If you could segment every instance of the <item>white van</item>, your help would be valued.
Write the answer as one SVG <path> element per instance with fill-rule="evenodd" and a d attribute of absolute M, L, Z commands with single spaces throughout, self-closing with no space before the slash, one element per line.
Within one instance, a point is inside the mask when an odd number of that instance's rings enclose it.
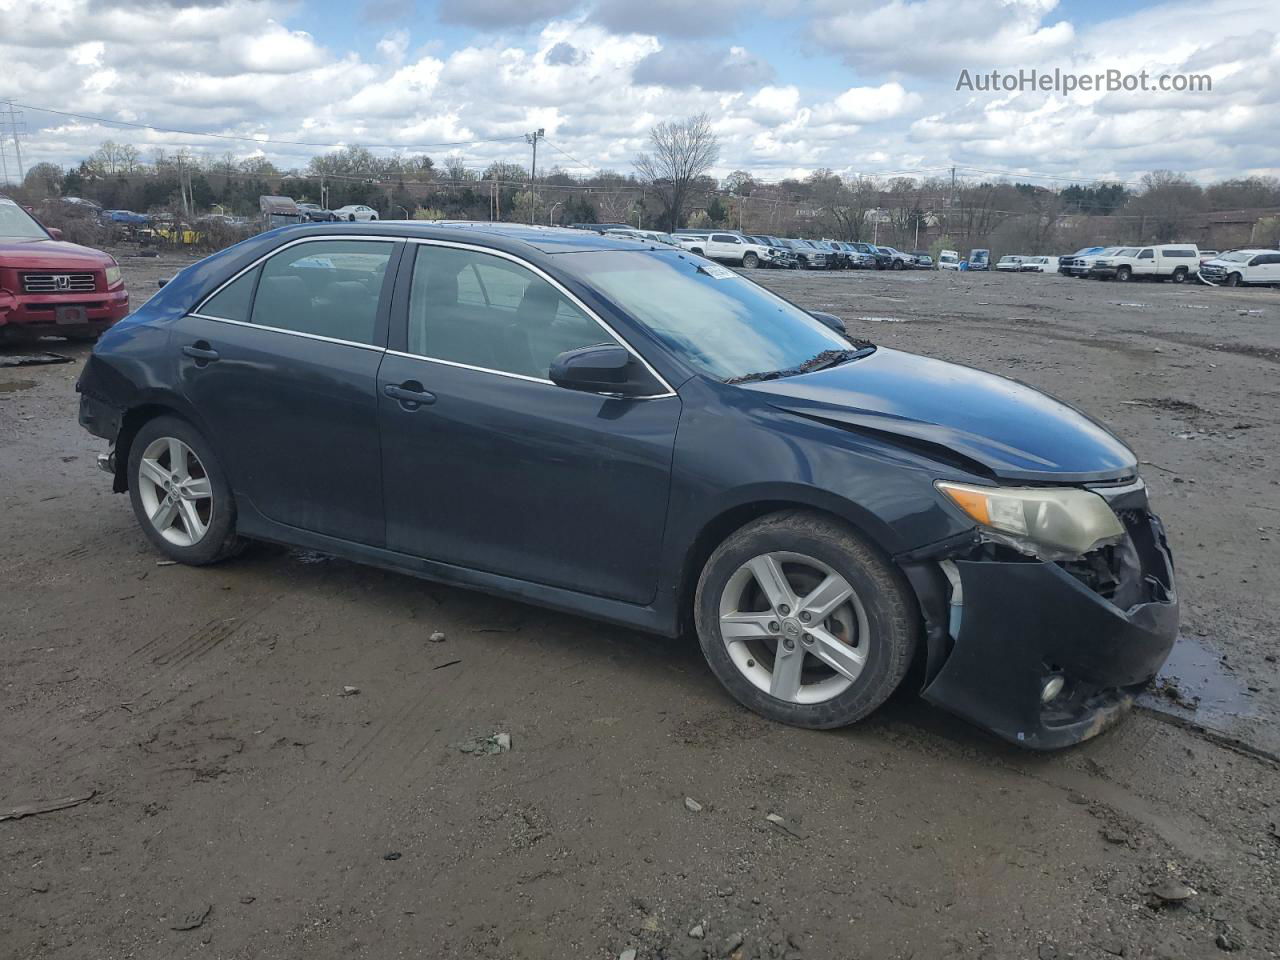
<path fill-rule="evenodd" d="M 1141 279 L 1170 280 L 1176 283 L 1182 283 L 1197 275 L 1200 269 L 1200 253 L 1195 244 L 1166 244 L 1144 247 L 1123 248 L 1108 256 L 1102 256 L 1094 261 L 1088 272 L 1089 276 L 1098 279 L 1112 279 L 1123 281 Z"/>
<path fill-rule="evenodd" d="M 1022 272 L 1057 273 L 1059 268 L 1059 258 L 1055 256 L 1035 256 L 1024 259 L 1022 266 Z"/>
<path fill-rule="evenodd" d="M 939 270 L 959 270 L 960 259 L 957 251 L 951 250 L 940 250 L 937 265 Z"/>

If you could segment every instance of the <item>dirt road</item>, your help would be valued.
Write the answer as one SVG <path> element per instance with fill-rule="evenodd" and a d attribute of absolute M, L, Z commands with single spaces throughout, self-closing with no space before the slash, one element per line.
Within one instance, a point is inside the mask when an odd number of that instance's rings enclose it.
<path fill-rule="evenodd" d="M 740 709 L 718 688 L 693 643 L 671 642 L 317 556 L 264 547 L 215 569 L 162 566 L 92 460 L 101 446 L 76 426 L 73 386 L 84 349 L 44 343 L 77 363 L 0 370 L 0 813 L 25 802 L 94 795 L 64 810 L 0 822 L 0 958 L 613 958 L 634 947 L 640 958 L 1180 958 L 1280 956 L 1280 774 L 1260 753 L 1277 750 L 1277 550 L 1280 546 L 1280 294 L 1128 285 L 1028 276 L 760 273 L 760 278 L 807 306 L 841 314 L 859 336 L 1018 377 L 1074 403 L 1113 427 L 1137 449 L 1177 552 L 1186 633 L 1170 695 L 1203 700 L 1195 711 L 1162 699 L 1179 720 L 1210 727 L 1207 737 L 1146 709 L 1103 738 L 1057 756 L 1030 755 L 996 743 L 904 693 L 863 726 L 826 734 L 776 726 Z M 126 264 L 135 296 L 172 264 Z M 510 751 L 472 750 L 474 738 L 509 733 Z"/>

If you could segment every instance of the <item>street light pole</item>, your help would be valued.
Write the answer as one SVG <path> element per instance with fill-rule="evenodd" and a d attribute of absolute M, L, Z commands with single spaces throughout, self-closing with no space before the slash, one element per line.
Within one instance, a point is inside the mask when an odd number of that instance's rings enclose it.
<path fill-rule="evenodd" d="M 563 201 L 556 201 L 552 206 L 549 214 L 548 221 L 548 226 L 554 226 L 554 220 L 556 208 L 561 205 L 562 205 Z"/>

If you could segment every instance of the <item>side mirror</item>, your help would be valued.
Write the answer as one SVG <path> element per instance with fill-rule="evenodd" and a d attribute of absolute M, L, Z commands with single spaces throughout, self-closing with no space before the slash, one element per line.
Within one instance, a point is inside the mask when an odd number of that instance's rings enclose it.
<path fill-rule="evenodd" d="M 846 328 L 842 319 L 830 313 L 820 312 L 810 312 L 814 318 L 842 336 L 847 334 Z"/>
<path fill-rule="evenodd" d="M 54 240 L 59 241 L 63 239 L 63 233 L 59 228 L 49 227 L 48 226 L 47 231 Z"/>
<path fill-rule="evenodd" d="M 618 345 L 597 345 L 564 352 L 555 358 L 550 367 L 549 376 L 552 382 L 561 387 L 579 391 L 633 397 L 650 395 L 661 392 L 661 388 L 645 368 L 635 360 L 627 350 Z"/>

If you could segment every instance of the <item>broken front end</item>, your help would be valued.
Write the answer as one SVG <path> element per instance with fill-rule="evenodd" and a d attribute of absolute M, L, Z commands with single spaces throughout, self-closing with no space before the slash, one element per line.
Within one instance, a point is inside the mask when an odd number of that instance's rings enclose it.
<path fill-rule="evenodd" d="M 1179 613 L 1171 558 L 1162 524 L 1149 509 L 1145 484 L 1140 480 L 1120 484 L 1013 490 L 941 483 L 937 487 L 979 524 L 971 534 L 899 558 L 920 599 L 929 637 L 924 698 L 1021 745 L 1037 749 L 1061 748 L 1097 735 L 1121 718 L 1167 658 L 1177 634 Z"/>

